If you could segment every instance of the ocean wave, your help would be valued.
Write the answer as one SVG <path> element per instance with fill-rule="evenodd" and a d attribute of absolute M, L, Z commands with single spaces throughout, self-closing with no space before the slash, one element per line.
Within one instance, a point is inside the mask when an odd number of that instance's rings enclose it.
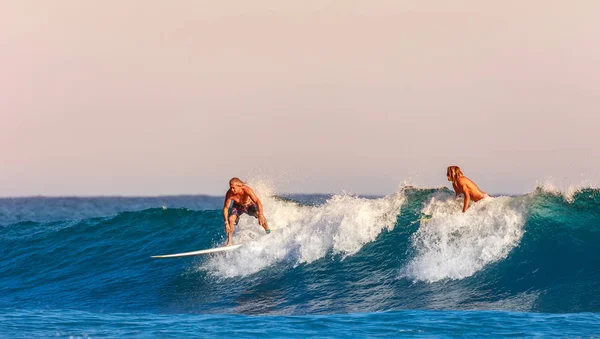
<path fill-rule="evenodd" d="M 268 236 L 249 215 L 242 217 L 234 235 L 234 242 L 245 244 L 237 251 L 192 258 L 164 260 L 150 259 L 151 255 L 190 251 L 223 245 L 225 240 L 220 209 L 205 210 L 159 207 L 90 218 L 39 222 L 27 221 L 6 224 L 0 228 L 0 306 L 26 308 L 65 308 L 89 311 L 119 311 L 207 313 L 284 314 L 370 312 L 405 309 L 494 309 L 549 312 L 599 312 L 600 272 L 600 190 L 582 187 L 567 198 L 563 193 L 541 189 L 525 195 L 492 197 L 473 204 L 465 214 L 461 213 L 461 200 L 455 198 L 450 190 L 407 187 L 387 197 L 367 198 L 349 195 L 334 195 L 313 204 L 273 197 L 272 191 L 258 187 L 273 232 Z"/>

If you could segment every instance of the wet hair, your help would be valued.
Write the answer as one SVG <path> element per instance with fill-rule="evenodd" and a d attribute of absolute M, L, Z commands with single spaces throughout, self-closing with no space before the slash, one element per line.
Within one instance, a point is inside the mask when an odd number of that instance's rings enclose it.
<path fill-rule="evenodd" d="M 461 170 L 458 166 L 449 166 L 447 169 L 447 176 L 454 182 L 459 178 L 463 176 L 465 176 L 464 175 Z"/>
<path fill-rule="evenodd" d="M 245 184 L 242 180 L 236 177 L 235 177 L 231 179 L 230 178 L 229 185 L 231 185 L 237 183 L 239 183 L 243 185 Z"/>

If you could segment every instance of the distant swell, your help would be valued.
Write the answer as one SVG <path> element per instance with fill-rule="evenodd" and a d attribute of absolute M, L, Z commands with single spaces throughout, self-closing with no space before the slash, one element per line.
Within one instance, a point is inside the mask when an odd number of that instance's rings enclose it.
<path fill-rule="evenodd" d="M 240 250 L 202 257 L 165 260 L 150 259 L 151 255 L 188 251 L 218 246 L 224 242 L 220 199 L 208 200 L 188 209 L 169 201 L 145 201 L 141 210 L 108 213 L 129 201 L 116 199 L 107 211 L 93 216 L 71 213 L 78 217 L 66 218 L 79 202 L 47 218 L 30 211 L 20 216 L 10 211 L 23 211 L 19 205 L 4 206 L 0 238 L 0 307 L 26 309 L 69 309 L 85 311 L 124 312 L 280 314 L 323 314 L 411 309 L 488 309 L 543 312 L 600 312 L 600 298 L 600 192 L 595 189 L 581 189 L 566 197 L 556 192 L 540 189 L 526 195 L 494 197 L 476 203 L 464 214 L 460 211 L 461 203 L 450 190 L 406 188 L 396 194 L 380 198 L 364 198 L 342 195 L 306 204 L 270 196 L 269 192 L 258 187 L 273 233 L 267 236 L 251 217 L 243 216 L 236 230 L 234 241 L 245 244 Z M 56 202 L 37 198 L 42 206 Z M 100 203 L 91 197 L 86 206 Z"/>

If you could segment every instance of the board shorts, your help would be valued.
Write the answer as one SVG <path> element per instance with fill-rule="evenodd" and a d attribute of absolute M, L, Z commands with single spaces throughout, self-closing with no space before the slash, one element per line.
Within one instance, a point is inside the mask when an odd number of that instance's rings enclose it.
<path fill-rule="evenodd" d="M 233 203 L 233 206 L 230 208 L 229 215 L 235 215 L 237 216 L 236 220 L 235 225 L 237 225 L 239 221 L 241 215 L 245 213 L 251 216 L 256 217 L 257 217 L 258 209 L 256 205 L 255 204 L 245 205 L 247 206 L 240 205 L 236 203 Z"/>

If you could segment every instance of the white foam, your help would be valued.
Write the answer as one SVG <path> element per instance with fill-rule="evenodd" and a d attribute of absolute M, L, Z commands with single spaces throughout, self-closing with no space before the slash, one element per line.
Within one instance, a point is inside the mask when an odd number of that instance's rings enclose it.
<path fill-rule="evenodd" d="M 234 243 L 244 243 L 240 250 L 213 256 L 199 268 L 220 277 L 234 277 L 252 274 L 277 263 L 284 263 L 294 266 L 319 260 L 330 253 L 344 257 L 356 253 L 366 244 L 373 241 L 384 230 L 391 230 L 394 226 L 401 207 L 405 200 L 403 192 L 379 199 L 369 199 L 346 195 L 335 196 L 322 205 L 314 206 L 306 206 L 270 197 L 270 189 L 258 183 L 250 184 L 261 199 L 270 226 L 273 230 L 271 234 L 266 235 L 255 219 L 246 215 L 242 216 L 234 234 Z"/>
<path fill-rule="evenodd" d="M 419 229 L 412 237 L 413 257 L 403 269 L 402 276 L 415 280 L 433 282 L 445 279 L 461 279 L 471 276 L 488 264 L 505 258 L 508 254 L 519 242 L 524 232 L 523 227 L 527 210 L 526 203 L 526 197 L 489 197 L 471 205 L 466 213 L 462 213 L 463 198 L 455 198 L 453 194 L 445 192 L 439 192 L 433 196 L 423 209 L 423 213 L 431 216 L 431 220 L 421 222 Z"/>

